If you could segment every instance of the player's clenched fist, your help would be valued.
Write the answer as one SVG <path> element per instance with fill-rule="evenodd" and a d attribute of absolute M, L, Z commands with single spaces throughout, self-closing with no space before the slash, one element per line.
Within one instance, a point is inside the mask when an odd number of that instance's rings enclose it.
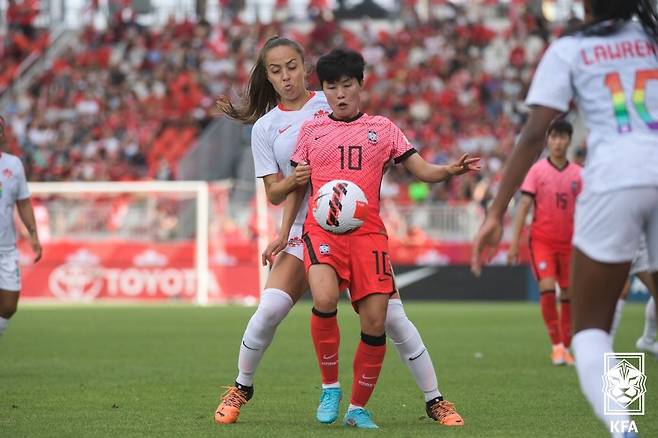
<path fill-rule="evenodd" d="M 295 179 L 295 183 L 299 186 L 305 186 L 310 181 L 311 171 L 310 166 L 305 162 L 300 162 L 295 169 L 294 175 Z"/>

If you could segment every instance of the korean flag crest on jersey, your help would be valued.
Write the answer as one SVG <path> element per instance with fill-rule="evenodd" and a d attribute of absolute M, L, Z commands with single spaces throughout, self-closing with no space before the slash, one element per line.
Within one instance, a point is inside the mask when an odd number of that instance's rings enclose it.
<path fill-rule="evenodd" d="M 368 141 L 371 143 L 376 144 L 378 140 L 377 134 L 375 131 L 371 130 L 369 130 L 368 133 Z"/>
<path fill-rule="evenodd" d="M 578 194 L 579 190 L 579 185 L 578 181 L 573 180 L 571 186 L 573 195 L 575 196 Z"/>

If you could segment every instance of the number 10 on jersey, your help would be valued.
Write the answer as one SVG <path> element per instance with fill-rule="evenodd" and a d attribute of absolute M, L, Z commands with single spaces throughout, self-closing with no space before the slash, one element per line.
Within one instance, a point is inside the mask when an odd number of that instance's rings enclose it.
<path fill-rule="evenodd" d="M 617 72 L 610 72 L 605 77 L 605 84 L 608 88 L 612 96 L 614 114 L 616 119 L 619 133 L 627 133 L 633 131 L 630 122 L 629 110 L 626 101 L 626 95 L 621 83 L 620 74 Z M 632 95 L 633 104 L 639 116 L 647 125 L 652 130 L 658 130 L 658 120 L 653 119 L 646 106 L 646 93 L 647 83 L 652 80 L 658 80 L 658 69 L 640 70 L 636 72 L 634 89 Z"/>
<path fill-rule="evenodd" d="M 338 146 L 338 150 L 340 151 L 340 157 L 341 169 L 345 169 L 346 163 L 349 170 L 362 170 L 362 146 L 347 146 L 347 152 L 345 146 Z"/>

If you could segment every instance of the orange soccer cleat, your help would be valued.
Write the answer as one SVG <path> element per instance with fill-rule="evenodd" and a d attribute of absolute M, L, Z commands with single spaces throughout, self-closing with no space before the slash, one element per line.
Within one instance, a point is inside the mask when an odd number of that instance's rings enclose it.
<path fill-rule="evenodd" d="M 574 366 L 575 362 L 573 355 L 570 353 L 569 349 L 565 348 L 564 351 L 564 362 L 569 366 Z"/>
<path fill-rule="evenodd" d="M 553 345 L 552 349 L 551 358 L 553 365 L 563 365 L 566 363 L 565 350 L 562 344 L 556 344 L 558 345 Z"/>
<path fill-rule="evenodd" d="M 236 383 L 236 386 L 226 387 L 227 391 L 222 396 L 222 400 L 216 410 L 214 417 L 216 424 L 229 424 L 237 422 L 240 412 L 240 408 L 253 396 L 253 387 L 246 387 Z"/>
<path fill-rule="evenodd" d="M 426 408 L 427 415 L 439 424 L 447 426 L 464 426 L 464 421 L 460 415 L 456 411 L 453 403 L 445 400 L 441 400 L 439 401 L 431 401 L 427 403 Z"/>

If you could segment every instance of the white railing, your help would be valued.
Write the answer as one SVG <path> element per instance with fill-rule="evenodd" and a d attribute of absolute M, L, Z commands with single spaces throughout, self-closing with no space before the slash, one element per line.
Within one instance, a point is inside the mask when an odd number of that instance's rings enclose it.
<path fill-rule="evenodd" d="M 208 304 L 208 257 L 209 235 L 209 190 L 208 183 L 203 181 L 141 181 L 139 182 L 76 182 L 30 183 L 29 188 L 35 200 L 45 207 L 49 223 L 54 226 L 53 231 L 60 233 L 52 237 L 65 237 L 64 232 L 73 237 L 80 237 L 74 224 L 80 224 L 83 233 L 88 233 L 97 228 L 97 237 L 105 237 L 111 218 L 112 205 L 101 200 L 113 195 L 133 196 L 137 202 L 137 210 L 143 212 L 141 219 L 143 237 L 149 235 L 148 228 L 155 225 L 148 220 L 156 206 L 152 201 L 155 195 L 185 195 L 190 201 L 193 212 L 190 226 L 194 229 L 193 238 L 195 242 L 195 267 L 197 275 L 197 303 Z M 129 203 L 128 207 L 135 206 L 135 203 Z M 183 215 L 184 211 L 180 210 L 178 215 Z M 89 238 L 89 234 L 82 236 Z"/>
<path fill-rule="evenodd" d="M 467 202 L 454 205 L 446 203 L 436 204 L 428 204 L 409 206 L 395 206 L 395 213 L 399 218 L 401 222 L 398 226 L 397 234 L 402 234 L 412 227 L 418 227 L 430 238 L 434 240 L 457 242 L 466 242 L 472 239 L 481 223 L 483 216 L 482 208 L 474 202 Z M 386 223 L 386 214 L 384 218 Z"/>

